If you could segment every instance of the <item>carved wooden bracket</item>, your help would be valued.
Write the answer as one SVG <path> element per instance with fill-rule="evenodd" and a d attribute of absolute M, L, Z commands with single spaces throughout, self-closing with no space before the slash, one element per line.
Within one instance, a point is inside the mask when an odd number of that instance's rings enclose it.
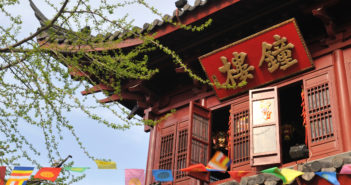
<path fill-rule="evenodd" d="M 90 76 L 86 73 L 82 71 L 77 68 L 72 66 L 68 66 L 68 67 L 70 71 L 70 75 L 74 77 L 87 77 Z"/>
<path fill-rule="evenodd" d="M 86 95 L 94 93 L 103 91 L 104 90 L 109 91 L 113 91 L 114 89 L 106 85 L 102 84 L 97 84 L 99 85 L 96 85 L 86 90 L 81 92 L 82 95 Z"/>
<path fill-rule="evenodd" d="M 107 103 L 115 101 L 126 100 L 130 100 L 143 101 L 143 97 L 141 95 L 134 93 L 124 92 L 119 93 L 121 94 L 114 94 L 106 98 L 99 100 L 100 103 Z"/>
<path fill-rule="evenodd" d="M 139 81 L 135 83 L 128 87 L 128 90 L 131 92 L 139 92 L 145 96 L 146 103 L 148 106 L 152 106 L 155 102 L 155 97 L 157 97 L 154 93 L 143 84 L 143 81 Z"/>
<path fill-rule="evenodd" d="M 149 109 L 144 109 L 144 115 L 143 119 L 146 120 L 151 119 L 149 120 L 154 120 L 155 116 L 154 118 L 153 112 L 152 114 L 153 108 L 151 107 L 147 108 Z M 144 132 L 149 132 L 151 130 L 152 126 L 146 125 L 144 125 Z"/>
<path fill-rule="evenodd" d="M 137 101 L 137 104 L 139 108 L 145 109 L 149 107 L 147 103 L 148 102 L 142 101 Z"/>
<path fill-rule="evenodd" d="M 313 17 L 314 16 L 320 19 L 321 19 L 324 24 L 326 31 L 329 37 L 334 38 L 335 38 L 335 33 L 336 35 L 335 29 L 335 25 L 331 17 L 326 13 L 325 8 L 326 7 L 322 6 L 312 10 Z"/>
<path fill-rule="evenodd" d="M 132 109 L 128 116 L 127 115 L 127 119 L 129 119 L 129 120 L 134 117 L 135 114 L 139 108 L 140 107 L 136 104 Z"/>
<path fill-rule="evenodd" d="M 151 107 L 154 106 L 155 102 L 156 95 L 150 90 L 143 85 L 143 81 L 141 80 L 134 80 L 136 81 L 131 81 L 125 85 L 120 94 L 113 94 L 110 96 L 106 98 L 99 100 L 100 103 L 107 103 L 115 101 L 130 100 L 135 101 L 135 104 L 127 118 L 130 119 L 135 115 L 138 110 L 143 109 L 143 110 Z M 103 91 L 105 90 L 106 91 L 113 92 L 113 88 L 107 85 L 101 84 L 99 84 L 81 92 L 82 95 L 86 95 Z M 156 110 L 155 108 L 152 110 Z"/>

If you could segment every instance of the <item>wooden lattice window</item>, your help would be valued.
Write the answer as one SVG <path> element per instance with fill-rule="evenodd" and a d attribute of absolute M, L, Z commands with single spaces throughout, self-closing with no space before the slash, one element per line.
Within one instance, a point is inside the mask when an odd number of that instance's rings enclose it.
<path fill-rule="evenodd" d="M 180 169 L 184 168 L 186 167 L 187 153 L 187 148 L 188 130 L 186 129 L 184 130 L 179 131 L 178 137 L 178 141 L 177 158 L 177 164 L 176 162 L 177 168 L 175 178 L 178 179 L 186 176 L 186 173 L 180 171 Z"/>
<path fill-rule="evenodd" d="M 188 147 L 187 166 L 194 164 L 202 163 L 202 164 L 206 165 L 209 159 L 210 151 L 211 119 L 211 111 L 208 109 L 200 105 L 190 101 L 189 122 L 190 120 L 189 127 L 189 136 Z M 189 173 L 189 176 L 193 177 L 200 180 L 204 182 L 209 182 L 209 173 Z"/>
<path fill-rule="evenodd" d="M 193 117 L 193 128 L 192 132 L 193 136 L 194 137 L 198 139 L 204 140 L 208 140 L 209 136 L 208 135 L 208 129 L 209 123 L 208 119 L 200 116 L 196 114 L 194 114 Z"/>
<path fill-rule="evenodd" d="M 232 123 L 233 141 L 232 150 L 233 150 L 232 154 L 233 166 L 237 166 L 243 163 L 248 163 L 250 158 L 249 138 L 249 109 L 238 112 L 235 112 L 234 108 L 236 106 L 232 106 L 231 112 L 232 112 L 231 118 Z"/>
<path fill-rule="evenodd" d="M 173 133 L 162 137 L 161 138 L 160 157 L 159 165 L 159 169 L 172 169 L 173 150 L 173 145 L 174 135 Z"/>
<path fill-rule="evenodd" d="M 191 163 L 196 164 L 200 163 L 207 164 L 208 143 L 202 142 L 203 141 L 207 141 L 209 140 L 208 129 L 209 120 L 195 114 L 193 116 L 193 120 L 192 135 L 194 139 L 192 141 Z"/>
<path fill-rule="evenodd" d="M 334 137 L 334 132 L 332 119 L 332 115 L 330 99 L 329 90 L 329 83 L 324 83 L 307 89 L 307 93 L 308 109 L 310 123 L 311 141 L 313 143 L 317 143 L 323 141 L 323 142 L 330 139 Z"/>
<path fill-rule="evenodd" d="M 192 142 L 191 162 L 192 164 L 196 164 L 201 163 L 206 165 L 208 161 L 207 160 L 207 151 L 208 145 L 198 141 L 194 140 Z"/>

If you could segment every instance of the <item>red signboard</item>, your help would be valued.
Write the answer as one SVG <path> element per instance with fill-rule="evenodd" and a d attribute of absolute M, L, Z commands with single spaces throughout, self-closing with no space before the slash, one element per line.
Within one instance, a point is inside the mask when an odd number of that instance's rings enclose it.
<path fill-rule="evenodd" d="M 205 55 L 199 57 L 200 62 L 210 81 L 215 84 L 214 89 L 219 99 L 222 100 L 244 91 L 302 72 L 312 68 L 313 66 L 312 60 L 300 32 L 294 18 L 267 29 L 243 39 L 223 47 Z"/>

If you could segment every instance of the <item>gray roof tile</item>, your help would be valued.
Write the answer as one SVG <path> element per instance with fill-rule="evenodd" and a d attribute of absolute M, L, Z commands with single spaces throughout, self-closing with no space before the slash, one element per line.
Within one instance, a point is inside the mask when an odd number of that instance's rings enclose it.
<path fill-rule="evenodd" d="M 153 31 L 161 26 L 162 26 L 168 23 L 172 20 L 177 22 L 176 13 L 176 9 L 173 13 L 173 16 L 167 15 L 167 14 L 162 17 L 162 20 L 156 19 L 150 24 L 151 23 L 145 23 L 141 29 L 137 32 L 143 33 L 146 31 Z M 194 2 L 194 6 L 187 4 L 183 7 L 183 9 L 179 11 L 178 16 L 180 18 L 187 13 L 193 11 L 202 6 L 206 5 L 208 1 L 197 0 Z M 126 36 L 126 33 L 122 33 L 119 31 L 115 31 L 117 32 L 107 34 L 104 36 L 100 35 L 95 37 L 100 37 L 103 39 L 92 39 L 96 42 L 100 41 L 104 42 L 109 41 L 113 41 L 124 36 Z M 65 43 L 65 44 L 70 42 L 66 41 L 65 40 L 64 36 L 70 31 L 60 27 L 56 25 L 55 24 L 52 28 L 56 35 L 60 35 L 64 37 L 62 37 L 51 40 L 60 44 Z M 30 4 L 32 8 L 34 11 L 35 15 L 41 24 L 42 26 L 44 22 L 48 20 L 40 10 L 36 7 L 34 3 L 30 0 Z M 44 40 L 50 35 L 46 34 L 42 34 L 36 38 L 39 40 Z M 96 36 L 92 36 L 90 37 L 94 37 Z"/>

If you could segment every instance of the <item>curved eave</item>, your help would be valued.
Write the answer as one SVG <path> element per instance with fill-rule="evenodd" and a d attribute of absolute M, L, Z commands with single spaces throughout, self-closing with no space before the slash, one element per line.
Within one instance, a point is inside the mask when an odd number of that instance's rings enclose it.
<path fill-rule="evenodd" d="M 97 51 L 103 51 L 129 47 L 138 45 L 142 43 L 143 41 L 138 38 L 130 38 L 120 42 L 116 41 L 110 41 L 98 43 L 95 43 L 91 45 L 81 45 L 73 46 L 69 44 L 60 44 L 47 42 L 46 40 L 38 41 L 38 42 L 41 46 L 42 49 L 46 49 L 58 51 L 68 52 L 86 51 L 86 52 Z"/>
<path fill-rule="evenodd" d="M 53 49 L 57 50 L 74 52 L 82 49 L 88 52 L 91 51 L 98 51 L 111 50 L 136 46 L 144 42 L 138 38 L 128 38 L 122 41 L 107 41 L 90 45 L 72 46 L 68 44 L 62 43 L 64 44 L 51 43 L 44 40 L 40 40 L 38 41 L 42 48 L 49 49 Z M 179 15 L 182 24 L 189 25 L 206 17 L 207 16 L 212 14 L 223 9 L 240 1 L 241 0 L 220 0 L 222 1 L 208 2 L 205 4 L 207 8 L 197 8 L 193 10 L 186 10 L 181 12 L 183 16 Z M 157 39 L 164 37 L 162 36 L 168 35 L 175 31 L 180 29 L 180 26 L 175 26 L 169 23 L 162 26 L 150 31 L 155 34 L 154 38 Z"/>

